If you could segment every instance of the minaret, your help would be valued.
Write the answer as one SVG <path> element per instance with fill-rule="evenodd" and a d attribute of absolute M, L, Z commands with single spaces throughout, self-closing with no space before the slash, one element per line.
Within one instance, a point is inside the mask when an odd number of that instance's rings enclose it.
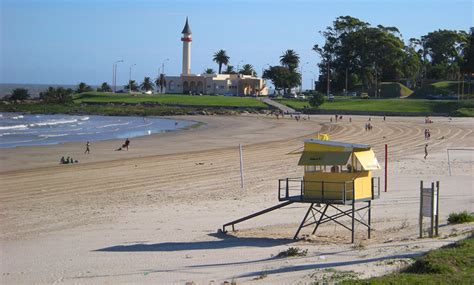
<path fill-rule="evenodd" d="M 182 32 L 183 36 L 181 40 L 183 43 L 183 52 L 182 71 L 182 75 L 189 75 L 191 72 L 190 68 L 191 52 L 191 41 L 192 43 L 191 33 L 192 33 L 188 23 L 188 18 L 186 18 L 186 22 Z"/>

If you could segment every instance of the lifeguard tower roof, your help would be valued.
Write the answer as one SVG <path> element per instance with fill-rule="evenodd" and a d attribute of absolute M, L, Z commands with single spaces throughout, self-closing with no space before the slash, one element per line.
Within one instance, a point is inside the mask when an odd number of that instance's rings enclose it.
<path fill-rule="evenodd" d="M 335 141 L 326 141 L 315 139 L 308 139 L 303 142 L 308 143 L 318 144 L 322 145 L 331 146 L 335 147 L 334 151 L 341 151 L 341 148 L 344 148 L 343 151 L 360 151 L 372 149 L 370 145 L 341 142 Z"/>
<path fill-rule="evenodd" d="M 362 167 L 363 170 L 376 170 L 381 168 L 372 150 L 370 145 L 349 143 L 334 141 L 326 141 L 314 139 L 309 139 L 304 141 L 305 143 L 304 150 L 298 163 L 298 165 L 345 165 L 348 161 L 352 153 L 353 154 Z"/>

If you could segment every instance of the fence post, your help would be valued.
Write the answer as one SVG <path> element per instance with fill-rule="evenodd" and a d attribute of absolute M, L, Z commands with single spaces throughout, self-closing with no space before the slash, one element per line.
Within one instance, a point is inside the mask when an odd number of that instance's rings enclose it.
<path fill-rule="evenodd" d="M 286 198 L 290 197 L 289 196 L 289 180 L 290 179 L 286 178 Z"/>
<path fill-rule="evenodd" d="M 241 188 L 244 188 L 244 184 L 243 171 L 243 163 L 242 150 L 242 146 L 243 145 L 239 144 L 240 163 L 240 168 L 241 184 Z"/>
<path fill-rule="evenodd" d="M 436 184 L 436 212 L 435 229 L 435 235 L 438 236 L 439 220 L 439 181 L 437 181 Z"/>

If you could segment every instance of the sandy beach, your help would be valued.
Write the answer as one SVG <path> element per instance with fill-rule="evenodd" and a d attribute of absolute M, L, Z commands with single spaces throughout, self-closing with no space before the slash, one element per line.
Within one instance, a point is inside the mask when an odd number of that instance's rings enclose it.
<path fill-rule="evenodd" d="M 335 123 L 329 123 L 329 116 L 312 116 L 310 120 L 279 119 L 269 116 L 244 115 L 240 116 L 186 116 L 177 118 L 202 122 L 203 126 L 182 131 L 132 139 L 130 151 L 114 151 L 123 141 L 114 140 L 91 143 L 91 154 L 84 155 L 84 142 L 45 146 L 0 149 L 0 214 L 1 284 L 59 283 L 86 284 L 144 283 L 181 284 L 192 281 L 198 284 L 220 284 L 225 281 L 262 284 L 309 282 L 328 274 L 328 267 L 340 271 L 353 271 L 360 278 L 380 275 L 409 263 L 411 258 L 464 237 L 474 230 L 474 224 L 448 225 L 446 219 L 450 212 L 474 211 L 474 151 L 453 152 L 451 158 L 452 175 L 448 174 L 447 148 L 474 148 L 473 118 L 433 117 L 434 124 L 424 124 L 424 118 L 372 117 L 373 131 L 365 132 L 364 126 L 368 116 L 353 116 L 350 124 L 347 116 Z M 237 232 L 225 235 L 217 231 L 225 223 L 276 204 L 278 178 L 302 177 L 303 169 L 297 165 L 299 155 L 290 154 L 301 149 L 305 138 L 314 137 L 317 132 L 328 133 L 332 140 L 371 144 L 380 162 L 384 166 L 384 145 L 389 144 L 389 191 L 373 202 L 372 223 L 375 229 L 370 240 L 366 240 L 366 229 L 358 228 L 356 247 L 350 243 L 350 232 L 332 223 L 324 224 L 313 237 L 309 228 L 304 231 L 305 239 L 295 241 L 291 239 L 308 207 L 304 204 L 295 204 L 237 225 Z M 440 238 L 418 239 L 419 186 L 421 179 L 426 183 L 440 181 Z M 306 257 L 276 258 L 277 254 L 291 246 L 309 250 Z M 238 144 L 243 144 L 244 189 L 240 188 Z M 424 128 L 431 129 L 428 158 L 424 160 Z M 63 154 L 77 158 L 81 163 L 70 165 L 59 165 L 59 159 Z M 374 173 L 383 180 L 383 169 Z"/>

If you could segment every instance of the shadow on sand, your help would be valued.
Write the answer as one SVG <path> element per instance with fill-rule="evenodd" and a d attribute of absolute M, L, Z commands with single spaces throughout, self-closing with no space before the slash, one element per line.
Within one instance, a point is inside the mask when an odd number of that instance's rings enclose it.
<path fill-rule="evenodd" d="M 119 245 L 98 249 L 93 251 L 106 252 L 159 252 L 180 251 L 199 250 L 218 249 L 238 247 L 259 247 L 261 248 L 278 246 L 292 243 L 296 240 L 290 239 L 253 238 L 236 237 L 220 233 L 214 233 L 208 235 L 219 239 L 218 240 L 186 242 L 168 242 L 152 244 L 139 243 L 128 245 Z"/>

